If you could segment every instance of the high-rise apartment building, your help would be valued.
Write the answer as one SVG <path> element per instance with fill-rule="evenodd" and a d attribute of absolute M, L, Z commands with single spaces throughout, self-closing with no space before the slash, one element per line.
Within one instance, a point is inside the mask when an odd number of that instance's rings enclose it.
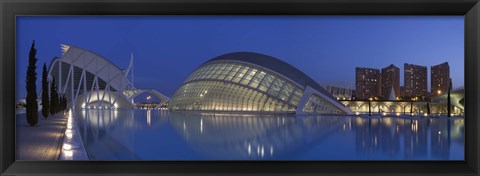
<path fill-rule="evenodd" d="M 418 97 L 427 96 L 427 68 L 426 66 L 422 66 L 411 64 L 405 63 L 404 66 L 404 82 L 405 96 L 410 97 Z"/>
<path fill-rule="evenodd" d="M 389 98 L 392 88 L 393 86 L 394 93 L 396 97 L 400 97 L 400 69 L 394 65 L 392 64 L 387 67 L 383 68 L 381 73 L 382 77 L 381 82 L 381 88 L 382 97 L 385 99 Z"/>
<path fill-rule="evenodd" d="M 381 91 L 381 73 L 379 69 L 367 68 L 361 68 L 357 67 L 356 70 L 356 97 L 359 99 L 367 99 L 376 97 L 380 97 L 382 96 Z"/>
<path fill-rule="evenodd" d="M 449 87 L 450 75 L 450 68 L 448 62 L 445 62 L 439 65 L 431 66 L 431 93 L 432 97 L 447 93 Z"/>

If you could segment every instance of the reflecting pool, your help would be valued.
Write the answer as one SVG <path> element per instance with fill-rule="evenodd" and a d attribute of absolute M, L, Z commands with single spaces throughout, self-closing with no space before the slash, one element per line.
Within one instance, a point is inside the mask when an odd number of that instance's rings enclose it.
<path fill-rule="evenodd" d="M 352 116 L 328 116 L 260 115 L 171 112 L 160 110 L 77 110 L 75 114 L 80 133 L 87 152 L 91 160 L 464 160 L 464 118 L 404 118 L 396 117 L 368 118 Z"/>

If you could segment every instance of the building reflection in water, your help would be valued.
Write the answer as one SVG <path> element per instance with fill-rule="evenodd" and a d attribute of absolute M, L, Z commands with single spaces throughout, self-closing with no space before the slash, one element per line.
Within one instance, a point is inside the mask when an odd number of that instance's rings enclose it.
<path fill-rule="evenodd" d="M 273 159 L 287 160 L 292 158 L 301 159 L 296 156 L 307 151 L 318 153 L 327 152 L 336 154 L 351 153 L 348 158 L 352 160 L 375 159 L 389 160 L 394 159 L 441 159 L 450 159 L 453 144 L 463 147 L 464 143 L 464 120 L 418 118 L 414 119 L 390 118 L 368 118 L 345 116 L 297 116 L 275 115 L 244 115 L 170 112 L 157 110 L 81 110 L 77 113 L 77 119 L 84 144 L 91 159 L 108 160 L 176 159 L 177 156 L 196 155 L 196 159 L 217 160 L 240 160 Z M 345 151 L 335 150 L 337 145 L 348 145 Z M 168 151 L 176 151 L 175 155 Z M 349 139 L 344 138 L 351 135 Z M 333 160 L 338 158 L 329 158 Z"/>
<path fill-rule="evenodd" d="M 125 160 L 138 160 L 142 158 L 136 154 L 137 147 L 134 144 L 138 134 L 142 135 L 141 131 L 150 127 L 165 123 L 167 116 L 164 115 L 163 118 L 152 119 L 152 112 L 154 117 L 164 113 L 160 111 L 138 111 L 128 110 L 106 109 L 102 110 L 96 109 L 84 109 L 76 111 L 77 120 L 82 139 L 90 159 Z"/>
<path fill-rule="evenodd" d="M 343 117 L 338 116 L 319 118 L 312 116 L 299 117 L 267 115 L 258 116 L 248 115 L 196 114 L 196 115 L 181 113 L 170 113 L 171 117 L 169 122 L 186 141 L 198 152 L 206 158 L 215 159 L 272 159 L 280 157 L 284 154 L 288 154 L 301 148 L 307 148 L 319 140 L 337 129 L 348 120 Z"/>
<path fill-rule="evenodd" d="M 151 126 L 151 110 L 147 110 L 147 122 L 148 126 Z"/>
<path fill-rule="evenodd" d="M 403 124 L 391 119 L 368 119 L 356 117 L 354 121 L 354 130 L 356 131 L 355 140 L 356 148 L 355 146 L 356 153 L 366 155 L 376 152 L 381 152 L 386 154 L 390 156 L 396 155 L 400 150 L 400 130 L 403 130 Z"/>
<path fill-rule="evenodd" d="M 365 155 L 372 153 L 382 153 L 390 155 L 394 158 L 407 159 L 430 159 L 444 160 L 449 159 L 453 138 L 459 145 L 463 146 L 464 142 L 464 126 L 463 119 L 451 120 L 453 119 L 414 119 L 388 118 L 376 118 L 368 119 L 357 117 L 355 121 L 356 145 L 356 150 L 358 154 Z M 455 134 L 452 134 L 452 128 L 456 129 Z M 399 156 L 403 153 L 404 156 Z M 402 152 L 402 147 L 404 151 Z"/>

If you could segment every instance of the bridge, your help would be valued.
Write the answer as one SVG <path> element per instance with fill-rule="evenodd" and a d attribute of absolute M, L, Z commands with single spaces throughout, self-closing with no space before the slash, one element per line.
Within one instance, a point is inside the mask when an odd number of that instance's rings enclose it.
<path fill-rule="evenodd" d="M 126 90 L 122 93 L 132 102 L 138 96 L 145 93 L 148 93 L 153 95 L 160 100 L 160 102 L 157 106 L 156 108 L 158 108 L 166 104 L 169 100 L 169 98 L 163 94 L 153 89 L 135 89 L 131 90 Z"/>

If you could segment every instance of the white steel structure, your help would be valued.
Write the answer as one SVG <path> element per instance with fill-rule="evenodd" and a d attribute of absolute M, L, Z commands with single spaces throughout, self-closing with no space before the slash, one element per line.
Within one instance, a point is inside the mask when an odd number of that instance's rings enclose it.
<path fill-rule="evenodd" d="M 163 105 L 170 99 L 155 90 L 147 89 L 136 89 L 133 84 L 133 54 L 128 68 L 122 70 L 111 62 L 103 57 L 90 51 L 81 48 L 68 45 L 61 45 L 63 53 L 61 58 L 56 57 L 52 61 L 49 68 L 49 80 L 54 79 L 59 93 L 67 96 L 69 107 L 76 108 L 90 108 L 107 109 L 130 108 L 134 108 L 134 98 L 142 93 L 149 92 L 161 100 L 159 106 Z M 127 78 L 131 75 L 131 79 Z"/>

